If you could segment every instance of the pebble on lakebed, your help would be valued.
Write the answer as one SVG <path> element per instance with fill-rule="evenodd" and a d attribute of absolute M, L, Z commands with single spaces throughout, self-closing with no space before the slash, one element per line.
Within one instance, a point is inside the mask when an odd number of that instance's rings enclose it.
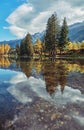
<path fill-rule="evenodd" d="M 10 125 L 8 125 L 6 124 L 7 127 L 13 125 L 12 126 L 10 129 L 11 130 L 13 130 L 14 127 L 14 130 L 63 130 L 61 129 L 68 130 L 73 130 L 71 129 L 78 130 L 84 130 L 84 127 L 81 126 L 77 124 L 76 123 L 73 119 L 69 114 L 70 110 L 74 107 L 72 106 L 71 105 L 69 109 L 69 106 L 65 108 L 64 106 L 59 108 L 60 107 L 58 107 L 52 103 L 51 103 L 40 98 L 41 99 L 38 99 L 33 103 L 29 106 L 30 105 L 26 105 L 18 107 L 18 109 L 20 109 L 19 113 L 18 114 L 17 120 L 11 124 L 13 122 L 8 123 L 12 125 Z"/>

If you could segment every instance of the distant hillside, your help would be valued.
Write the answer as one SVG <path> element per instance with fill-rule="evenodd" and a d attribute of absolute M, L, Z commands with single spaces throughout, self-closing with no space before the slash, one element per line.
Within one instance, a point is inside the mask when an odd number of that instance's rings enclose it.
<path fill-rule="evenodd" d="M 68 35 L 71 41 L 73 41 L 80 42 L 84 40 L 84 21 L 82 22 L 76 23 L 72 25 L 69 26 L 69 35 Z M 37 38 L 41 39 L 43 42 L 45 31 L 44 31 L 40 33 L 39 32 L 32 35 L 32 38 L 33 44 L 36 42 Z M 17 40 L 4 41 L 0 42 L 0 44 L 4 44 L 2 43 L 7 44 L 8 43 L 11 47 L 15 47 L 18 42 L 19 45 L 22 39 L 19 39 Z"/>
<path fill-rule="evenodd" d="M 4 41 L 1 41 L 0 44 L 8 44 L 12 47 L 14 48 L 16 45 L 17 44 L 21 45 L 20 44 L 22 39 L 17 39 L 19 40 L 15 39 L 17 40 Z M 44 37 L 44 32 L 45 34 L 44 30 L 42 33 L 36 33 L 33 35 L 32 36 L 32 40 L 33 44 L 36 42 L 37 38 L 38 38 L 43 41 Z"/>
<path fill-rule="evenodd" d="M 32 34 L 32 39 L 33 43 L 35 43 L 38 37 L 42 42 L 44 39 L 44 37 L 45 31 L 44 31 L 40 33 L 39 32 L 34 34 L 33 36 Z"/>
<path fill-rule="evenodd" d="M 70 26 L 69 27 L 69 37 L 71 41 L 74 41 L 78 42 L 79 41 L 80 42 L 84 40 L 84 21 L 82 22 L 76 23 Z"/>
<path fill-rule="evenodd" d="M 1 41 L 0 44 L 8 44 L 12 47 L 14 48 L 16 45 L 17 44 L 19 44 L 20 46 L 21 39 L 16 40 L 18 39 L 14 40 L 6 41 Z"/>

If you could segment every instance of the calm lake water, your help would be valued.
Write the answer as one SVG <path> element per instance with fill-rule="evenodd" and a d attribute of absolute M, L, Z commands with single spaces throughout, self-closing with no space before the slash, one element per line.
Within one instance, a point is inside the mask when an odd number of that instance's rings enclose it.
<path fill-rule="evenodd" d="M 0 58 L 0 130 L 54 130 L 62 130 L 60 129 L 69 130 L 84 130 L 84 60 L 60 60 L 56 59 L 55 61 L 49 60 L 44 60 L 46 61 L 41 60 L 21 61 L 17 61 L 5 58 Z"/>

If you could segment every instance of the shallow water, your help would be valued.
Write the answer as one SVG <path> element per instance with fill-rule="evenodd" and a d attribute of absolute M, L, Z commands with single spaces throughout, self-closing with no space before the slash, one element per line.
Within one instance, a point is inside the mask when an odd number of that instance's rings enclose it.
<path fill-rule="evenodd" d="M 44 124 L 44 126 L 43 130 L 50 128 L 50 130 L 60 130 L 63 128 L 66 130 L 70 130 L 74 129 L 83 130 L 84 128 L 83 121 L 84 123 L 84 110 L 83 112 L 84 106 L 84 62 L 83 60 L 79 61 L 68 60 L 61 60 L 49 61 L 51 60 L 44 61 L 40 60 L 22 61 L 16 61 L 4 58 L 0 60 L 0 113 L 0 130 L 8 129 L 23 130 L 35 130 L 35 127 L 37 130 L 41 129 L 42 124 Z M 44 118 L 44 114 L 42 116 L 41 114 L 39 115 L 39 111 L 42 113 L 46 113 L 46 105 L 48 110 L 52 111 L 47 113 L 45 116 L 47 122 L 45 123 L 42 119 L 39 126 L 38 123 L 39 119 L 36 117 L 43 118 Z M 33 122 L 33 117 L 31 116 L 35 116 L 36 115 L 35 119 L 35 123 L 33 127 L 30 125 L 27 126 L 25 123 L 32 122 Z M 60 115 L 60 119 L 59 116 L 55 117 L 56 112 Z M 31 111 L 31 115 L 30 113 L 25 114 L 26 112 L 27 111 Z M 67 128 L 69 124 L 71 124 L 71 128 Z M 49 122 L 53 124 L 49 127 Z M 27 119 L 27 116 L 29 116 L 30 120 Z M 35 111 L 34 106 L 38 111 Z M 56 121 L 57 125 L 55 127 L 55 123 Z M 23 117 L 25 117 L 25 122 L 24 121 Z M 39 108 L 38 110 L 38 106 L 39 104 Z M 20 125 L 25 124 L 22 126 Z M 49 116 L 48 118 L 46 117 Z"/>

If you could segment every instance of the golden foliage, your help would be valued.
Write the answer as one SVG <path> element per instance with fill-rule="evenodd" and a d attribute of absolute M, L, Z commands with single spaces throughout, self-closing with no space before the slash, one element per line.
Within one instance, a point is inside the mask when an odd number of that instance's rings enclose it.
<path fill-rule="evenodd" d="M 77 50 L 84 49 L 84 41 L 80 42 L 77 42 L 79 43 L 73 42 L 69 42 L 66 47 L 68 50 Z"/>
<path fill-rule="evenodd" d="M 84 49 L 84 41 L 82 41 L 80 48 L 83 49 Z"/>
<path fill-rule="evenodd" d="M 10 46 L 7 44 L 4 45 L 3 43 L 1 46 L 0 44 L 0 55 L 8 54 L 9 50 L 10 50 Z"/>
<path fill-rule="evenodd" d="M 43 46 L 42 47 L 42 43 L 40 39 L 37 39 L 37 40 L 34 46 L 34 51 L 38 51 L 37 52 L 42 50 Z"/>

